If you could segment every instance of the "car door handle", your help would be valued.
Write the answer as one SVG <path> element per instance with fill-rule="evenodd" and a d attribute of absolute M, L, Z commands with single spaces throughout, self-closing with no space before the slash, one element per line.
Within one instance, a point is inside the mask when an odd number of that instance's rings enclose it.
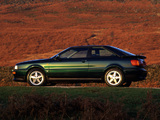
<path fill-rule="evenodd" d="M 82 64 L 83 63 L 87 62 L 87 60 L 82 60 Z"/>

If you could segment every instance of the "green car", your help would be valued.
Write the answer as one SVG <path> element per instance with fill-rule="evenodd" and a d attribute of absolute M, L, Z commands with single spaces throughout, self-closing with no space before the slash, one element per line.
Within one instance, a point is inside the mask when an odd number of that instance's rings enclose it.
<path fill-rule="evenodd" d="M 70 47 L 61 52 L 54 56 L 48 59 L 35 60 L 22 62 L 15 65 L 13 72 L 14 77 L 14 81 L 25 81 L 34 86 L 40 86 L 44 85 L 49 82 L 55 83 L 60 82 L 75 82 L 73 83 L 80 82 L 80 83 L 87 82 L 105 82 L 107 85 L 115 87 L 120 86 L 130 86 L 131 82 L 134 81 L 144 80 L 145 79 L 147 75 L 147 70 L 146 72 L 145 67 L 146 65 L 144 59 L 147 57 L 133 54 L 118 48 L 111 46 L 97 46 L 93 45 L 95 46 L 78 46 Z"/>

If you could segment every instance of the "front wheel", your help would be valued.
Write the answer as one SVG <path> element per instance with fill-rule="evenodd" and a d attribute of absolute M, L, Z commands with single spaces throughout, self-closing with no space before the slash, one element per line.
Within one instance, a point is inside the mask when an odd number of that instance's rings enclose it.
<path fill-rule="evenodd" d="M 27 81 L 30 85 L 35 86 L 41 86 L 45 84 L 45 82 L 46 82 L 44 73 L 39 69 L 33 69 L 29 71 L 27 77 Z"/>
<path fill-rule="evenodd" d="M 120 70 L 116 68 L 111 68 L 113 69 L 110 69 L 106 72 L 104 77 L 105 79 L 106 84 L 112 87 L 122 86 L 124 82 L 124 76 L 121 70 Z"/>

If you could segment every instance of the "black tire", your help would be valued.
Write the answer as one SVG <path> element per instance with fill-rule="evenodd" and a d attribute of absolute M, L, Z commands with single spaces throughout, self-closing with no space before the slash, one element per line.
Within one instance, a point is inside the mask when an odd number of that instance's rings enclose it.
<path fill-rule="evenodd" d="M 106 71 L 104 78 L 105 82 L 108 86 L 115 87 L 119 87 L 123 85 L 124 81 L 124 77 L 123 73 L 120 69 L 116 68 L 111 68 L 113 69 L 108 69 L 110 70 Z"/>
<path fill-rule="evenodd" d="M 47 82 L 47 84 L 45 85 L 50 86 L 55 86 L 57 84 L 54 82 Z"/>
<path fill-rule="evenodd" d="M 128 80 L 127 82 L 126 80 L 122 86 L 123 87 L 129 87 L 131 85 L 132 81 Z"/>
<path fill-rule="evenodd" d="M 27 82 L 32 86 L 41 86 L 46 84 L 46 78 L 44 73 L 41 69 L 35 68 L 36 69 L 32 69 L 28 72 L 27 77 Z"/>

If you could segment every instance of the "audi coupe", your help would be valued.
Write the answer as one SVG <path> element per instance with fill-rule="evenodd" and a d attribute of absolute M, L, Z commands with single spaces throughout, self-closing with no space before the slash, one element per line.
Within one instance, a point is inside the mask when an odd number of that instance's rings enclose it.
<path fill-rule="evenodd" d="M 81 82 L 79 83 L 88 82 L 104 82 L 109 86 L 113 87 L 122 86 L 130 86 L 131 82 L 134 81 L 138 81 L 143 80 L 147 77 L 147 72 L 145 68 L 146 64 L 144 59 L 147 57 L 140 55 L 136 55 L 121 49 L 117 48 L 118 47 L 108 46 L 89 45 L 87 46 L 76 46 L 70 47 L 59 53 L 50 58 L 46 59 L 35 60 L 22 62 L 15 65 L 14 70 L 12 70 L 14 77 L 14 81 L 24 81 L 29 83 L 30 85 L 34 86 L 38 86 L 47 85 L 45 84 L 51 82 L 55 84 L 59 82 Z"/>

